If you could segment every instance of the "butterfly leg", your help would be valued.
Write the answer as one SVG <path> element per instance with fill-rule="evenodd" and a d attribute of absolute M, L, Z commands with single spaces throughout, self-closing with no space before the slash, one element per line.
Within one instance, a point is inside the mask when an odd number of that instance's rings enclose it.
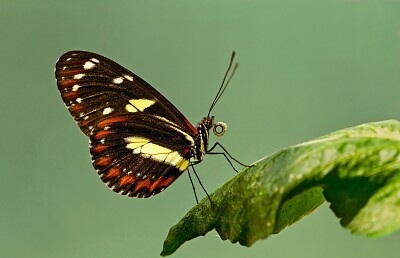
<path fill-rule="evenodd" d="M 226 154 L 227 153 L 221 152 L 207 152 L 207 154 L 218 155 L 224 155 L 224 156 L 229 163 L 230 165 L 236 173 L 240 173 L 239 172 L 234 166 L 231 161 Z"/>
<path fill-rule="evenodd" d="M 215 154 L 224 155 L 224 156 L 234 170 L 238 173 L 240 172 L 233 166 L 233 165 L 230 159 L 232 159 L 238 163 L 239 164 L 245 167 L 251 167 L 251 165 L 247 165 L 242 163 L 232 156 L 219 142 L 217 142 L 205 153 L 210 154 Z M 222 147 L 220 148 L 224 151 L 222 152 L 212 152 L 217 146 Z"/>
<path fill-rule="evenodd" d="M 210 202 L 211 206 L 213 205 L 210 197 L 208 193 L 202 183 L 200 179 L 195 170 L 193 165 L 190 165 L 190 166 L 192 169 L 199 183 L 203 190 L 206 194 Z"/>
<path fill-rule="evenodd" d="M 199 203 L 196 191 L 192 178 L 190 174 L 189 167 L 187 170 L 189 177 L 192 187 L 195 197 L 197 205 Z"/>

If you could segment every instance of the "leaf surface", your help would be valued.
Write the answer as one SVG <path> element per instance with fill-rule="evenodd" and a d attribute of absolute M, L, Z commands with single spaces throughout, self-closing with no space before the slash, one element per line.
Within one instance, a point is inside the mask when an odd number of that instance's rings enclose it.
<path fill-rule="evenodd" d="M 352 233 L 370 236 L 378 236 L 390 233 L 398 229 L 400 224 L 400 121 L 391 120 L 365 124 L 341 130 L 307 142 L 286 148 L 255 163 L 253 167 L 245 169 L 210 195 L 213 204 L 206 198 L 188 212 L 168 233 L 161 255 L 165 256 L 173 253 L 185 242 L 215 229 L 223 240 L 228 239 L 232 242 L 238 242 L 242 245 L 250 246 L 256 242 L 280 231 L 287 226 L 292 224 L 311 212 L 325 201 L 330 202 L 330 206 L 344 227 L 350 229 Z"/>

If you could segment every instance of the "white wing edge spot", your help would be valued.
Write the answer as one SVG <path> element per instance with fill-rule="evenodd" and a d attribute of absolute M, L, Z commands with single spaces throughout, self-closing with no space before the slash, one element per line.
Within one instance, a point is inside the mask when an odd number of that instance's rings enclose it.
<path fill-rule="evenodd" d="M 97 63 L 101 63 L 100 62 L 99 60 L 95 58 L 94 58 L 89 59 L 93 62 Z"/>
<path fill-rule="evenodd" d="M 123 77 L 130 81 L 133 81 L 133 77 L 129 75 L 124 74 Z"/>
<path fill-rule="evenodd" d="M 76 91 L 81 87 L 77 84 L 76 84 L 72 87 L 72 91 Z"/>
<path fill-rule="evenodd" d="M 114 79 L 113 78 L 113 83 L 117 84 L 121 84 L 123 82 L 123 78 L 122 77 L 118 77 Z"/>
<path fill-rule="evenodd" d="M 89 61 L 87 61 L 83 66 L 83 68 L 86 70 L 91 69 L 96 66 L 95 65 L 93 62 Z"/>
<path fill-rule="evenodd" d="M 66 61 L 69 61 L 73 58 L 67 58 Z"/>
<path fill-rule="evenodd" d="M 114 109 L 110 107 L 108 107 L 103 110 L 103 115 L 106 115 L 111 113 Z"/>
<path fill-rule="evenodd" d="M 86 75 L 84 74 L 80 73 L 82 74 L 78 74 L 74 75 L 74 77 L 72 78 L 76 79 L 80 79 L 84 77 Z"/>

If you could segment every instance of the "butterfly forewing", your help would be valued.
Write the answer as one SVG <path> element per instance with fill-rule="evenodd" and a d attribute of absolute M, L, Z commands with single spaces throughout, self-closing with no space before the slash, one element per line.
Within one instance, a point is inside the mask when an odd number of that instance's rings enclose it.
<path fill-rule="evenodd" d="M 125 195 L 139 197 L 148 197 L 160 192 L 172 183 L 188 167 L 197 131 L 178 110 L 170 102 L 151 86 L 133 73 L 111 60 L 95 53 L 80 51 L 73 51 L 62 55 L 56 65 L 56 75 L 58 87 L 65 104 L 80 128 L 90 139 L 90 149 L 93 165 L 102 180 L 114 191 Z"/>

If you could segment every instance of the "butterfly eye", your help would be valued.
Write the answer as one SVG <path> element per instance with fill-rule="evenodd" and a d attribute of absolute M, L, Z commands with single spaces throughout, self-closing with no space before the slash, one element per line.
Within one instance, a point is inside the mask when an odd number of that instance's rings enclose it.
<path fill-rule="evenodd" d="M 227 126 L 226 124 L 222 122 L 219 122 L 215 124 L 213 128 L 213 132 L 216 136 L 220 137 L 220 136 L 224 135 L 227 130 Z"/>

